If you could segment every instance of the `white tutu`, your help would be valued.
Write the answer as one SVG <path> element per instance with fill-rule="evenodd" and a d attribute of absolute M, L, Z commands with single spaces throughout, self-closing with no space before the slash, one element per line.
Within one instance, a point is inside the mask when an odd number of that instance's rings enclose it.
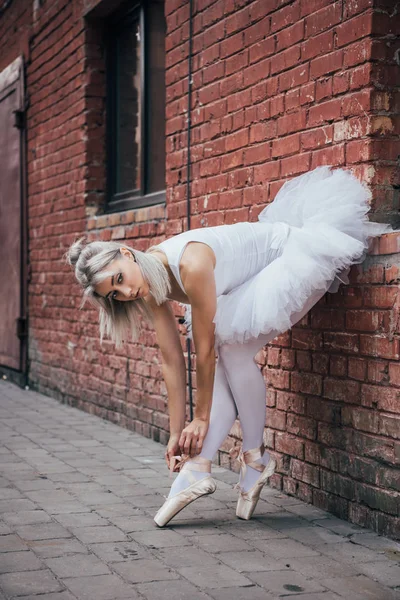
<path fill-rule="evenodd" d="M 301 319 L 327 291 L 336 292 L 340 284 L 349 282 L 348 275 L 351 265 L 363 262 L 369 249 L 369 238 L 392 231 L 391 225 L 370 222 L 367 216 L 371 191 L 348 171 L 341 169 L 331 170 L 331 166 L 321 166 L 287 182 L 282 186 L 275 198 L 259 215 L 258 221 L 285 222 L 291 228 L 281 255 L 245 282 L 226 294 L 217 297 L 217 310 L 214 318 L 216 346 L 225 343 L 243 343 L 262 334 L 269 334 L 271 339 L 284 332 Z"/>

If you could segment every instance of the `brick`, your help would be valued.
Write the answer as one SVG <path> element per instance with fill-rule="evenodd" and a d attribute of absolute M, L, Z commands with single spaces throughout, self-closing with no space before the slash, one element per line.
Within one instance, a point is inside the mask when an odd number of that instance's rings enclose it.
<path fill-rule="evenodd" d="M 372 408 L 396 413 L 398 410 L 400 395 L 400 390 L 395 388 L 379 386 L 377 385 L 362 384 L 361 393 L 361 401 L 362 405 Z"/>
<path fill-rule="evenodd" d="M 295 413 L 304 414 L 305 410 L 305 398 L 297 394 L 280 391 L 278 389 L 277 394 L 277 408 L 288 412 L 290 411 Z"/>
<path fill-rule="evenodd" d="M 351 426 L 356 429 L 372 433 L 378 433 L 380 425 L 380 416 L 375 411 L 362 409 L 363 408 L 348 406 L 343 408 L 341 412 L 342 416 L 342 422 L 344 426 Z"/>
<path fill-rule="evenodd" d="M 314 418 L 309 418 L 298 415 L 292 414 L 287 414 L 287 431 L 297 436 L 307 438 L 312 440 L 316 438 L 316 422 Z"/>
<path fill-rule="evenodd" d="M 294 478 L 310 484 L 318 488 L 320 484 L 319 473 L 319 469 L 313 465 L 310 465 L 306 463 L 293 459 L 292 462 L 292 469 L 291 473 Z"/>
<path fill-rule="evenodd" d="M 350 19 L 336 27 L 336 34 L 337 46 L 340 47 L 351 43 L 369 34 L 372 29 L 372 12 L 368 12 L 352 19 Z"/>
<path fill-rule="evenodd" d="M 389 514 L 398 515 L 398 496 L 395 492 L 378 489 L 372 487 L 364 484 L 358 483 L 356 486 L 356 492 L 357 500 L 362 503 L 375 509 L 378 509 Z"/>
<path fill-rule="evenodd" d="M 303 459 L 304 455 L 304 442 L 296 437 L 289 435 L 285 433 L 276 432 L 275 439 L 275 451 L 294 456 L 299 459 Z"/>

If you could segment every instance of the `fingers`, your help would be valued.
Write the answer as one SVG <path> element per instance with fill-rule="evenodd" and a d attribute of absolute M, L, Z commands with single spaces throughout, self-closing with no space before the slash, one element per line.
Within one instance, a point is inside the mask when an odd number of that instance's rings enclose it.
<path fill-rule="evenodd" d="M 201 454 L 200 453 L 203 447 L 203 444 L 205 436 L 203 435 L 199 435 L 199 437 L 197 441 L 197 454 Z"/>
<path fill-rule="evenodd" d="M 196 432 L 186 432 L 183 438 L 183 443 L 180 443 L 181 448 L 183 453 L 191 456 L 189 457 L 194 457 L 196 454 L 196 448 L 199 442 L 199 434 Z"/>

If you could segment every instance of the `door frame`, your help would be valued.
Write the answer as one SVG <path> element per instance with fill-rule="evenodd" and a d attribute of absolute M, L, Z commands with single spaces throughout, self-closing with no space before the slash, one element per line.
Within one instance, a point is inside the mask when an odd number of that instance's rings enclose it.
<path fill-rule="evenodd" d="M 20 142 L 19 146 L 20 156 L 20 170 L 19 174 L 20 180 L 20 252 L 21 262 L 19 266 L 20 276 L 20 295 L 19 318 L 15 324 L 20 342 L 20 362 L 19 369 L 14 369 L 0 364 L 0 377 L 11 381 L 23 387 L 28 386 L 28 288 L 30 276 L 28 253 L 28 193 L 27 170 L 27 137 L 26 130 L 28 101 L 27 103 L 25 76 L 24 60 L 21 54 L 0 73 L 0 84 L 2 91 L 13 86 L 18 90 L 18 108 L 14 111 L 13 120 L 20 133 Z"/>

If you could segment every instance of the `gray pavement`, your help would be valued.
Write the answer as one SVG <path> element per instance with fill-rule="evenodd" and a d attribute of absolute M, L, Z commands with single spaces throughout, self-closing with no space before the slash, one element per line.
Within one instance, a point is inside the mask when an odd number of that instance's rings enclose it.
<path fill-rule="evenodd" d="M 266 486 L 253 517 L 248 523 L 235 517 L 237 492 L 232 488 L 239 476 L 218 466 L 212 470 L 218 487 L 212 496 L 199 499 L 184 510 L 163 530 L 154 525 L 153 518 L 171 484 L 164 458 L 164 447 L 160 444 L 35 392 L 22 390 L 7 381 L 1 381 L 0 389 L 0 600 L 20 597 L 44 600 L 156 600 L 270 600 L 287 597 L 309 600 L 400 600 L 400 544 L 354 525 Z"/>

